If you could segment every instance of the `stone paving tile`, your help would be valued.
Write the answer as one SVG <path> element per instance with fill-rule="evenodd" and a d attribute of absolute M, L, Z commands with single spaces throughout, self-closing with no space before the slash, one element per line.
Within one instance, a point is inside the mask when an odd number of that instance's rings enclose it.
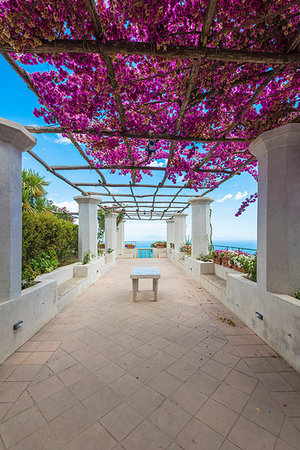
<path fill-rule="evenodd" d="M 12 382 L 3 382 L 0 386 L 0 402 L 6 403 L 9 402 L 14 402 L 26 388 L 29 384 L 26 382 L 16 382 L 10 381 Z"/>
<path fill-rule="evenodd" d="M 62 414 L 49 423 L 50 427 L 57 437 L 63 442 L 67 442 L 73 439 L 96 422 L 95 418 L 82 404 L 78 404 L 73 407 Z"/>
<path fill-rule="evenodd" d="M 28 393 L 27 391 L 24 391 L 16 401 L 12 405 L 8 411 L 5 415 L 5 420 L 7 420 L 17 414 L 29 408 L 30 407 L 34 406 L 34 403 L 31 397 Z"/>
<path fill-rule="evenodd" d="M 121 444 L 128 450 L 149 450 L 166 449 L 172 438 L 165 433 L 164 433 L 156 427 L 149 421 L 145 420 L 142 424 L 137 427 L 134 431 L 133 430 Z"/>
<path fill-rule="evenodd" d="M 203 394 L 209 396 L 214 392 L 219 385 L 220 381 L 210 375 L 207 374 L 199 370 L 194 374 L 194 375 L 187 380 L 187 384 L 188 384 L 200 391 Z"/>
<path fill-rule="evenodd" d="M 220 448 L 224 438 L 216 432 L 195 418 L 193 418 L 187 425 L 179 434 L 176 438 L 176 442 L 184 448 L 184 450 L 193 450 L 197 449 L 204 450 L 217 450 Z"/>
<path fill-rule="evenodd" d="M 51 376 L 51 377 L 32 386 L 29 389 L 30 394 L 36 402 L 41 401 L 46 398 L 50 396 L 63 389 L 64 385 L 60 379 L 59 381 L 59 378 L 55 376 Z"/>
<path fill-rule="evenodd" d="M 212 396 L 212 399 L 216 400 L 220 403 L 228 407 L 239 414 L 243 409 L 249 398 L 249 395 L 246 394 L 237 389 L 236 389 L 229 385 L 222 383 L 215 391 Z"/>
<path fill-rule="evenodd" d="M 258 399 L 250 398 L 242 413 L 243 416 L 253 422 L 269 431 L 275 435 L 279 434 L 285 416 L 283 412 L 269 405 Z"/>
<path fill-rule="evenodd" d="M 117 442 L 105 429 L 101 424 L 95 423 L 94 425 L 88 428 L 77 436 L 76 438 L 72 439 L 69 443 L 65 448 L 65 450 L 99 450 L 103 448 L 103 450 L 110 450 L 116 447 Z"/>
<path fill-rule="evenodd" d="M 29 381 L 29 382 L 33 380 L 42 368 L 42 365 L 21 365 L 23 366 L 18 366 L 15 370 L 7 379 L 7 381 Z"/>
<path fill-rule="evenodd" d="M 149 420 L 161 430 L 170 436 L 174 438 L 190 419 L 192 416 L 175 403 L 169 400 L 167 400 L 149 416 Z"/>
<path fill-rule="evenodd" d="M 182 450 L 296 450 L 300 449 L 300 378 L 298 373 L 211 295 L 199 288 L 196 283 L 166 259 L 154 261 L 162 271 L 159 302 L 146 301 L 148 293 L 135 305 L 131 300 L 131 285 L 128 278 L 131 268 L 136 265 L 148 265 L 147 260 L 118 261 L 118 265 L 77 298 L 0 366 L 0 449 L 19 450 L 111 450 L 157 449 Z M 218 318 L 218 314 L 234 319 L 235 327 L 222 323 Z"/>
<path fill-rule="evenodd" d="M 127 398 L 127 402 L 136 409 L 140 413 L 147 417 L 149 415 L 157 408 L 160 406 L 165 399 L 165 397 L 161 395 L 157 392 L 147 386 L 141 386 L 138 390 L 134 392 Z"/>
<path fill-rule="evenodd" d="M 35 364 L 39 365 L 47 363 L 53 354 L 53 352 L 34 352 L 30 354 L 23 363 L 27 365 L 28 364 L 32 365 Z"/>
<path fill-rule="evenodd" d="M 36 406 L 34 406 L 16 415 L 4 422 L 0 426 L 0 433 L 6 447 L 9 447 L 17 443 L 41 427 L 47 423 L 39 411 Z"/>
<path fill-rule="evenodd" d="M 249 394 L 253 391 L 257 383 L 256 379 L 235 370 L 232 370 L 230 373 L 224 380 L 227 384 L 229 384 L 233 387 L 237 388 L 246 393 Z"/>
<path fill-rule="evenodd" d="M 231 431 L 228 436 L 228 439 L 238 446 L 243 450 L 264 449 L 273 449 L 276 441 L 276 437 L 272 434 L 257 425 L 242 417 L 239 417 L 236 423 Z"/>
<path fill-rule="evenodd" d="M 63 389 L 41 401 L 37 403 L 39 409 L 48 422 L 52 421 L 54 419 L 66 411 L 79 402 L 79 401 L 68 389 Z"/>
<path fill-rule="evenodd" d="M 238 415 L 230 409 L 211 399 L 209 399 L 202 407 L 197 413 L 195 417 L 225 437 L 229 432 L 236 421 L 238 417 Z"/>
<path fill-rule="evenodd" d="M 46 450 L 61 450 L 63 444 L 52 431 L 48 425 L 45 425 L 34 432 L 27 437 L 23 439 L 17 444 L 10 448 L 10 450 L 35 450 L 39 449 Z"/>
<path fill-rule="evenodd" d="M 295 392 L 272 392 L 272 395 L 274 398 L 276 400 L 287 416 L 292 417 L 300 417 L 300 394 Z"/>
<path fill-rule="evenodd" d="M 123 402 L 99 420 L 118 442 L 119 441 L 123 440 L 136 426 L 144 420 L 144 417 L 130 406 L 127 403 Z"/>
<path fill-rule="evenodd" d="M 148 384 L 150 387 L 166 397 L 170 396 L 175 390 L 177 390 L 182 383 L 180 380 L 172 375 L 168 374 L 167 372 L 163 371 L 157 376 L 148 382 Z"/>
<path fill-rule="evenodd" d="M 117 393 L 107 386 L 103 386 L 90 396 L 83 400 L 82 404 L 98 419 L 105 415 L 122 402 L 123 399 Z"/>

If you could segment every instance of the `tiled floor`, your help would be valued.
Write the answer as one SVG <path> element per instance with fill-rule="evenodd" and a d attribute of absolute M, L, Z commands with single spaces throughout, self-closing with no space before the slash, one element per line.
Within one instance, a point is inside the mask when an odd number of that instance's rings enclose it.
<path fill-rule="evenodd" d="M 201 450 L 285 450 L 300 449 L 300 377 L 295 371 L 217 301 L 199 287 L 166 259 L 153 260 L 119 260 L 117 266 L 79 297 L 21 348 L 0 366 L 0 449 L 27 450 L 108 450 L 112 449 L 143 450 L 170 449 Z M 150 265 L 160 267 L 162 275 L 160 282 L 160 300 L 156 303 L 151 301 L 153 293 L 146 291 L 139 292 L 139 303 L 132 303 L 129 273 L 134 265 Z M 150 280 L 142 280 L 141 289 L 150 288 Z M 220 317 L 233 319 L 235 326 L 222 322 Z"/>

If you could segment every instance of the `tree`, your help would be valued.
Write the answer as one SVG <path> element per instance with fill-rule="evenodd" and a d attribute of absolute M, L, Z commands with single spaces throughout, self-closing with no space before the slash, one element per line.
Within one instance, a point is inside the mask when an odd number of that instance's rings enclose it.
<path fill-rule="evenodd" d="M 30 170 L 22 169 L 22 208 L 31 212 L 42 211 L 48 210 L 49 206 L 46 197 L 46 193 L 45 187 L 49 185 L 49 182 L 42 177 L 31 169 Z"/>

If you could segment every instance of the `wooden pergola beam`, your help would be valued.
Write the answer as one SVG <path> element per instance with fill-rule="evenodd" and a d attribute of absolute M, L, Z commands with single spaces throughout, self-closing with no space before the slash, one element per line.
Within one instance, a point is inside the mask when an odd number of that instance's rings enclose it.
<path fill-rule="evenodd" d="M 159 46 L 154 43 L 130 41 L 109 41 L 105 43 L 94 40 L 82 39 L 83 40 L 67 39 L 57 39 L 51 42 L 43 40 L 41 45 L 34 47 L 25 47 L 18 50 L 9 44 L 4 44 L 0 45 L 0 52 L 10 53 L 37 54 L 55 54 L 64 53 L 87 54 L 91 53 L 96 54 L 104 54 L 109 55 L 114 54 L 118 54 L 160 57 L 167 59 L 204 59 L 216 61 L 243 63 L 264 64 L 277 64 L 290 65 L 299 64 L 300 60 L 300 52 L 291 52 L 289 55 L 282 52 L 265 52 L 229 49 L 211 48 L 200 46 L 169 45 Z"/>
<path fill-rule="evenodd" d="M 72 166 L 49 166 L 54 170 L 64 171 L 65 170 L 97 170 L 97 168 L 102 170 L 144 170 L 165 171 L 167 167 L 147 166 L 121 165 L 101 165 L 97 167 L 90 165 L 85 166 L 79 165 Z M 204 173 L 217 173 L 230 174 L 233 172 L 231 171 L 217 168 L 212 169 L 196 169 L 195 172 L 199 173 L 203 172 Z M 182 172 L 188 172 L 184 169 L 181 169 Z"/>
<path fill-rule="evenodd" d="M 123 187 L 130 188 L 130 184 L 116 184 L 90 183 L 73 183 L 77 186 L 86 186 L 113 187 Z M 192 186 L 182 186 L 171 185 L 164 186 L 166 185 L 162 186 L 159 186 L 160 190 L 161 188 L 172 189 L 177 189 L 181 188 L 194 189 L 194 187 Z M 158 185 L 138 184 L 132 184 L 132 187 L 141 187 L 145 188 L 146 187 L 153 188 L 157 189 Z M 204 188 L 199 188 L 198 186 L 198 189 L 206 189 Z"/>
<path fill-rule="evenodd" d="M 85 130 L 71 130 L 75 134 L 86 134 L 111 137 L 129 138 L 136 139 L 154 139 L 171 141 L 186 142 L 198 142 L 202 143 L 225 142 L 251 142 L 251 139 L 236 137 L 226 139 L 217 137 L 187 136 L 178 136 L 174 134 L 162 133 L 154 133 L 142 132 L 144 133 L 126 131 L 126 132 L 119 131 L 103 130 L 99 131 L 92 128 L 88 128 Z M 28 125 L 24 127 L 30 132 L 34 134 L 57 134 L 68 133 L 68 130 L 62 127 L 58 126 L 51 127 L 49 126 L 38 126 Z"/>

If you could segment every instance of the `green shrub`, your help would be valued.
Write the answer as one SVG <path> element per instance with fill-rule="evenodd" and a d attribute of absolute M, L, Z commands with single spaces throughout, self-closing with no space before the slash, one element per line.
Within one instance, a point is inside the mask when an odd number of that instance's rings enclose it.
<path fill-rule="evenodd" d="M 297 291 L 294 295 L 295 298 L 300 300 L 300 291 Z"/>
<path fill-rule="evenodd" d="M 22 246 L 22 267 L 31 266 L 31 261 L 34 267 L 38 260 L 46 270 L 50 259 L 55 267 L 55 256 L 59 265 L 76 255 L 78 251 L 78 226 L 71 223 L 65 220 L 61 220 L 49 211 L 42 212 L 37 214 L 32 214 L 27 211 L 23 211 L 22 216 L 22 231 L 23 235 Z"/>
<path fill-rule="evenodd" d="M 109 248 L 107 250 L 108 255 L 109 254 L 113 253 L 113 249 Z"/>
<path fill-rule="evenodd" d="M 59 264 L 56 253 L 54 250 L 49 250 L 48 255 L 46 252 L 42 252 L 41 255 L 36 258 L 34 258 L 30 259 L 29 264 L 32 269 L 37 273 L 40 274 L 44 273 L 48 273 L 57 268 Z"/>
<path fill-rule="evenodd" d="M 22 268 L 22 275 L 21 288 L 23 289 L 34 285 L 34 281 L 38 274 L 38 273 L 33 270 L 30 266 L 26 266 Z"/>

